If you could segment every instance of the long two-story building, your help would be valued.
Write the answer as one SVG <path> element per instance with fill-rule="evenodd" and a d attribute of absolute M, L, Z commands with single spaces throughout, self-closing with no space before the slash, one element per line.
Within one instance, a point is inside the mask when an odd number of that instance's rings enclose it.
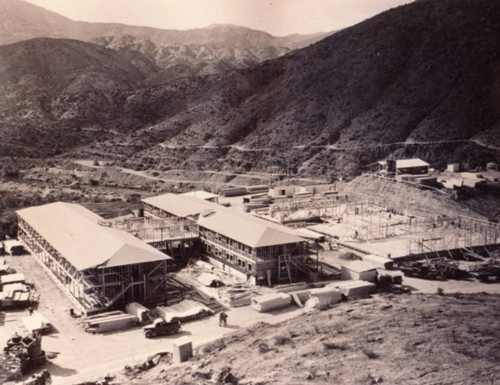
<path fill-rule="evenodd" d="M 183 195 L 165 194 L 159 196 L 143 199 L 145 215 L 150 215 L 161 218 L 168 217 L 181 217 L 190 219 L 197 227 L 206 258 L 228 272 L 246 279 L 255 284 L 273 284 L 292 281 L 300 272 L 309 255 L 307 240 L 296 231 L 285 226 L 261 219 L 254 216 L 235 209 L 230 209 L 214 203 Z"/>

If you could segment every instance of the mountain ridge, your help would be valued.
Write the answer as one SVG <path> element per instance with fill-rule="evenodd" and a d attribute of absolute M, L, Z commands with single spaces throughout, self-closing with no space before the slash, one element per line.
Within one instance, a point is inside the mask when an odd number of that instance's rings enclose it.
<path fill-rule="evenodd" d="M 342 175 L 359 173 L 364 165 L 388 156 L 403 157 L 420 156 L 438 168 L 453 162 L 467 161 L 473 166 L 500 160 L 498 150 L 474 144 L 475 141 L 496 146 L 500 145 L 500 97 L 497 92 L 500 76 L 500 27 L 500 5 L 492 0 L 424 0 L 388 11 L 357 25 L 338 32 L 308 47 L 250 67 L 201 76 L 164 79 L 161 70 L 154 70 L 134 89 L 116 89 L 102 116 L 85 109 L 82 113 L 67 101 L 68 91 L 63 92 L 43 107 L 38 98 L 20 114 L 14 91 L 20 86 L 11 82 L 0 100 L 2 126 L 6 127 L 6 118 L 18 132 L 3 136 L 14 138 L 34 123 L 26 117 L 36 109 L 51 108 L 55 99 L 60 110 L 67 109 L 70 119 L 53 119 L 41 123 L 61 133 L 61 126 L 92 127 L 97 133 L 93 140 L 80 140 L 59 150 L 59 154 L 76 157 L 111 157 L 131 167 L 158 168 L 267 170 L 272 167 L 291 170 L 295 173 L 317 175 Z M 3 149 L 8 154 L 47 151 L 45 147 L 24 148 L 17 140 L 16 152 L 6 145 Z M 95 94 L 82 92 L 78 96 L 84 106 Z"/>

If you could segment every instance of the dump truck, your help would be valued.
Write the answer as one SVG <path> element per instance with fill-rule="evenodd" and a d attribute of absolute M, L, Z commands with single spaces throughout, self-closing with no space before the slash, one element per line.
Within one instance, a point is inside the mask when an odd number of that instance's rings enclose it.
<path fill-rule="evenodd" d="M 181 327 L 181 323 L 178 321 L 167 322 L 160 318 L 158 318 L 153 321 L 153 324 L 143 327 L 143 331 L 146 338 L 152 338 L 156 336 L 163 335 L 170 335 L 178 333 Z"/>

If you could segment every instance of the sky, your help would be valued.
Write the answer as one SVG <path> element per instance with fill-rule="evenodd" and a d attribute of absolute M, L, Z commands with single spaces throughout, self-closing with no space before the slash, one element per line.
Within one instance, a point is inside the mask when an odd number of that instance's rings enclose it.
<path fill-rule="evenodd" d="M 268 32 L 276 36 L 282 36 L 295 33 L 304 34 L 333 31 L 353 25 L 388 9 L 412 2 L 412 0 L 25 0 L 31 3 L 60 14 L 73 20 L 95 22 L 113 22 L 167 29 L 186 29 L 201 28 L 214 24 L 234 24 Z"/>

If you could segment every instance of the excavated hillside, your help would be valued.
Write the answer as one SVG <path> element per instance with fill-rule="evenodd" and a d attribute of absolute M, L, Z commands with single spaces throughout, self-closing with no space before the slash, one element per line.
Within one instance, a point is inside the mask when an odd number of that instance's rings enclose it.
<path fill-rule="evenodd" d="M 334 34 L 311 46 L 250 68 L 213 75 L 183 78 L 170 81 L 154 70 L 154 64 L 138 52 L 108 51 L 110 55 L 120 55 L 139 70 L 150 68 L 146 84 L 130 82 L 130 89 L 112 88 L 111 95 L 90 115 L 85 107 L 81 113 L 79 106 L 94 98 L 93 91 L 75 84 L 77 99 L 71 99 L 66 88 L 54 94 L 49 84 L 35 89 L 40 74 L 23 67 L 14 75 L 5 73 L 4 66 L 0 66 L 2 82 L 0 131 L 7 140 L 1 150 L 7 155 L 55 154 L 53 146 L 24 139 L 38 126 L 50 132 L 54 141 L 64 136 L 68 128 L 97 133 L 91 144 L 85 135 L 59 151 L 70 156 L 95 156 L 113 158 L 130 167 L 152 167 L 198 169 L 266 170 L 270 167 L 289 170 L 293 173 L 323 175 L 355 174 L 364 165 L 392 154 L 397 157 L 421 156 L 435 167 L 458 161 L 467 161 L 473 167 L 489 161 L 500 161 L 500 95 L 497 91 L 500 71 L 500 3 L 493 0 L 422 0 L 383 13 L 362 23 Z M 11 67 L 10 57 L 5 50 L 22 49 L 24 42 L 0 48 L 0 56 Z M 53 58 L 40 54 L 26 55 L 26 60 L 41 64 Z M 65 73 L 65 58 L 60 56 L 61 75 Z M 115 77 L 115 71 L 111 70 L 102 76 Z M 36 120 L 41 109 L 44 121 Z M 58 84 L 58 74 L 54 74 L 53 81 Z"/>

